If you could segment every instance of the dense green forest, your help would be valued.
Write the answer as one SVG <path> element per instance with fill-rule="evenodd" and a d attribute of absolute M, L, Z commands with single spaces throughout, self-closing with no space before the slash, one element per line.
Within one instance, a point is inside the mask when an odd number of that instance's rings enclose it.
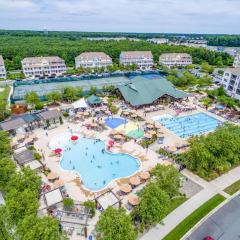
<path fill-rule="evenodd" d="M 211 51 L 205 49 L 185 47 L 186 46 L 174 46 L 153 44 L 145 41 L 132 41 L 128 40 L 116 41 L 92 41 L 84 39 L 74 39 L 71 35 L 68 37 L 57 36 L 53 37 L 45 36 L 9 36 L 5 34 L 0 35 L 0 54 L 2 54 L 5 60 L 5 64 L 8 71 L 13 70 L 21 69 L 21 61 L 24 57 L 57 55 L 63 58 L 66 62 L 67 66 L 74 66 L 74 60 L 76 56 L 85 51 L 103 51 L 110 55 L 115 63 L 118 63 L 118 59 L 121 51 L 136 50 L 151 50 L 154 56 L 154 60 L 158 63 L 159 54 L 167 52 L 184 52 L 192 54 L 194 64 L 200 64 L 205 61 L 212 65 L 217 65 L 221 60 L 223 65 L 231 65 L 233 60 L 228 54 Z"/>
<path fill-rule="evenodd" d="M 183 34 L 175 33 L 135 33 L 113 32 L 91 32 L 59 31 L 47 31 L 47 36 L 55 38 L 55 37 L 66 38 L 70 40 L 77 40 L 88 37 L 116 37 L 137 38 L 141 39 L 158 38 L 166 38 L 172 41 L 187 42 L 185 41 L 200 39 L 208 41 L 208 45 L 213 46 L 221 46 L 236 47 L 240 47 L 240 35 L 213 34 L 187 34 L 181 33 Z M 0 36 L 24 37 L 42 36 L 46 36 L 46 34 L 44 31 L 40 31 L 18 30 L 0 30 Z"/>
<path fill-rule="evenodd" d="M 214 36 L 208 36 L 207 35 L 206 40 L 208 40 L 208 45 L 213 46 L 218 46 L 235 47 L 240 47 L 240 35 L 224 35 L 220 36 L 216 35 Z"/>

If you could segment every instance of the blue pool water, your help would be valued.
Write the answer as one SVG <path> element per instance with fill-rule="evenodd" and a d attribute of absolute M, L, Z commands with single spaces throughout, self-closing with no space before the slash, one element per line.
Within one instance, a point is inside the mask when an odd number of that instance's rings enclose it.
<path fill-rule="evenodd" d="M 127 122 L 127 120 L 122 118 L 114 118 L 108 117 L 110 118 L 106 118 L 105 121 L 106 125 L 111 128 L 116 128 L 121 125 L 124 124 L 128 123 Z"/>
<path fill-rule="evenodd" d="M 81 137 L 75 144 L 70 141 L 65 142 L 65 146 L 63 148 L 63 157 L 61 161 L 61 167 L 65 170 L 73 170 L 78 172 L 85 187 L 90 190 L 95 191 L 100 190 L 105 187 L 114 179 L 116 179 L 130 176 L 137 172 L 140 168 L 140 161 L 132 156 L 127 154 L 113 154 L 105 151 L 103 154 L 102 150 L 105 149 L 105 143 L 101 141 L 97 141 L 92 139 Z"/>
<path fill-rule="evenodd" d="M 204 113 L 198 113 L 196 114 L 190 115 L 182 117 L 174 117 L 170 115 L 166 115 L 158 118 L 156 120 L 180 137 L 185 138 L 187 138 L 193 136 L 202 134 L 211 131 L 215 130 L 222 122 L 213 117 L 210 116 Z"/>

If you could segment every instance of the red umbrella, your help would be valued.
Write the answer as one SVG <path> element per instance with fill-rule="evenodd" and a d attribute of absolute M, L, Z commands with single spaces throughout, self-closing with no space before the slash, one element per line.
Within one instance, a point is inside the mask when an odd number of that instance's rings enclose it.
<path fill-rule="evenodd" d="M 74 135 L 71 137 L 72 142 L 73 141 L 74 141 L 78 140 L 78 136 Z"/>
<path fill-rule="evenodd" d="M 108 145 L 112 147 L 114 145 L 114 141 L 113 140 L 109 140 L 108 143 Z"/>
<path fill-rule="evenodd" d="M 62 150 L 61 148 L 57 148 L 53 151 L 57 154 L 61 154 Z"/>

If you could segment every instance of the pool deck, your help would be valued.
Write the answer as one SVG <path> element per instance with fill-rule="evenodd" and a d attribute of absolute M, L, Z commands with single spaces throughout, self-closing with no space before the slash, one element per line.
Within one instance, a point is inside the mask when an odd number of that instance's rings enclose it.
<path fill-rule="evenodd" d="M 48 135 L 46 135 L 46 130 L 40 129 L 35 129 L 33 135 L 38 139 L 35 143 L 35 149 L 45 156 L 45 160 L 42 161 L 50 170 L 57 173 L 63 181 L 66 189 L 70 197 L 76 201 L 81 202 L 88 200 L 93 200 L 96 193 L 87 190 L 82 186 L 80 176 L 75 172 L 63 170 L 60 165 L 60 158 L 56 156 L 52 156 L 52 151 L 48 146 L 49 141 L 54 137 L 62 133 L 72 130 L 73 133 L 83 134 L 90 138 L 97 138 L 105 142 L 109 141 L 109 133 L 113 130 L 109 128 L 100 133 L 93 130 L 88 130 L 83 126 L 84 122 L 76 123 L 68 122 L 68 119 L 63 119 L 65 123 L 47 131 Z M 137 158 L 141 155 L 145 155 L 141 161 L 142 165 L 141 171 L 148 171 L 155 167 L 157 163 L 164 164 L 171 164 L 170 162 L 159 158 L 159 156 L 156 152 L 161 147 L 170 147 L 182 145 L 188 143 L 187 140 L 179 137 L 173 132 L 164 127 L 160 123 L 155 121 L 155 125 L 160 126 L 164 136 L 164 144 L 160 145 L 157 142 L 151 145 L 148 150 L 144 149 L 133 140 L 120 145 L 115 146 L 112 150 L 113 153 L 127 153 Z M 142 117 L 145 121 L 137 123 L 141 126 L 147 122 L 153 122 L 152 118 L 160 115 L 167 114 L 176 115 L 176 111 L 167 107 L 163 110 L 162 110 L 145 114 L 143 109 L 137 111 L 138 115 Z M 125 183 L 129 182 L 129 178 L 125 178 L 112 181 L 108 187 L 112 189 L 116 194 L 119 189 L 119 186 Z M 224 121 L 224 119 L 206 111 L 198 106 L 196 111 L 182 113 L 178 116 L 184 116 L 201 112 L 203 112 L 219 120 Z M 93 230 L 100 214 L 97 210 L 96 216 L 89 222 L 89 226 L 88 229 L 90 233 Z M 143 188 L 145 184 L 144 183 L 133 189 L 132 193 L 135 193 Z M 122 197 L 122 202 L 124 206 L 127 204 L 127 199 L 128 195 Z M 52 185 L 48 180 L 44 174 L 41 174 L 43 181 Z M 72 236 L 71 240 L 80 240 L 84 238 L 77 236 Z M 189 104 L 196 106 L 193 102 L 193 98 L 189 98 Z M 119 114 L 113 117 L 119 117 L 121 113 L 120 110 Z M 99 195 L 104 189 L 98 192 Z M 88 118 L 85 122 L 89 122 Z"/>

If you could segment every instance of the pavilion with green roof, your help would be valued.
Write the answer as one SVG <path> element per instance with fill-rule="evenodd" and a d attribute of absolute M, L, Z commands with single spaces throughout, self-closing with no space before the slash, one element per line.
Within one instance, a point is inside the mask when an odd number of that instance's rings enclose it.
<path fill-rule="evenodd" d="M 92 96 L 89 96 L 86 100 L 89 105 L 99 105 L 103 102 L 102 101 L 99 97 L 95 95 L 90 95 Z"/>
<path fill-rule="evenodd" d="M 132 106 L 137 107 L 144 105 L 148 105 L 153 103 L 159 99 L 163 97 L 170 97 L 174 99 L 180 99 L 184 98 L 188 96 L 185 92 L 179 90 L 174 87 L 171 82 L 170 82 L 163 77 L 162 77 L 155 79 L 149 79 L 142 77 L 136 77 L 131 80 L 131 82 L 118 88 L 119 90 L 126 102 L 130 103 Z"/>

